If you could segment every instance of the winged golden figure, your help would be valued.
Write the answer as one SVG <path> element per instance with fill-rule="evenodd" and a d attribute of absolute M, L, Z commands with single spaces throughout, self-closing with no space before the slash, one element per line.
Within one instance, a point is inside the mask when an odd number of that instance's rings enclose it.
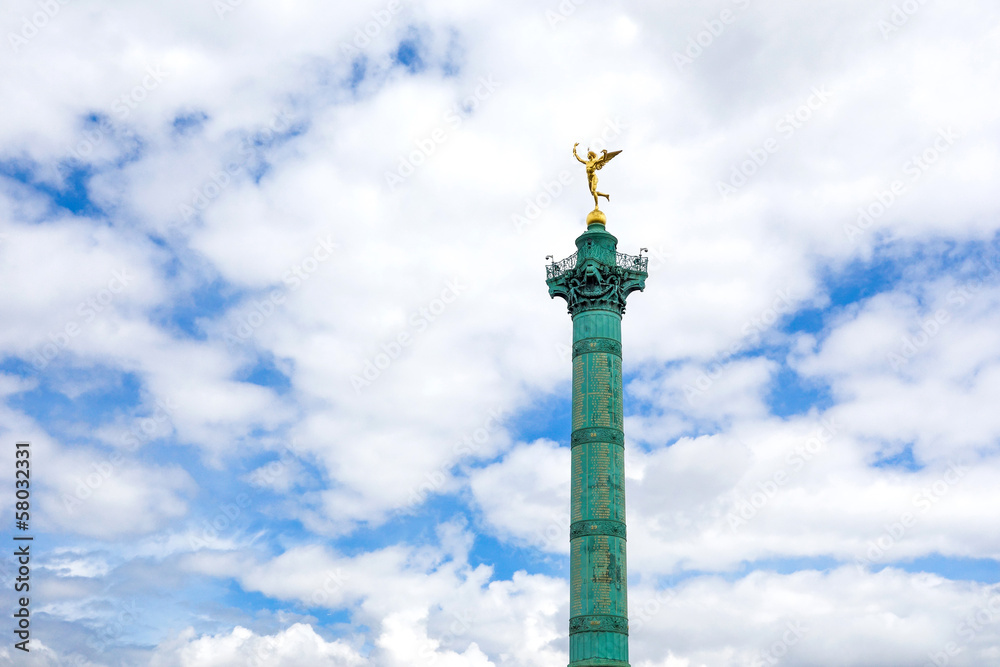
<path fill-rule="evenodd" d="M 622 151 L 621 150 L 609 152 L 606 149 L 599 155 L 592 151 L 588 150 L 587 156 L 587 160 L 582 159 L 577 153 L 577 149 L 579 141 L 573 146 L 573 155 L 580 162 L 586 166 L 586 171 L 590 190 L 595 202 L 595 210 L 599 210 L 599 197 L 603 197 L 610 202 L 610 195 L 596 191 L 598 180 L 596 172 Z"/>

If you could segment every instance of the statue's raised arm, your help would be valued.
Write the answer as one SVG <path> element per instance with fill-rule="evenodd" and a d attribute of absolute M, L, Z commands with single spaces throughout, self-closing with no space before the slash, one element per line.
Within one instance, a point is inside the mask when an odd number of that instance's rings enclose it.
<path fill-rule="evenodd" d="M 577 147 L 579 146 L 579 142 L 578 142 L 574 144 L 573 150 L 573 154 L 576 159 L 581 163 L 586 165 L 588 161 L 581 159 L 577 153 Z"/>

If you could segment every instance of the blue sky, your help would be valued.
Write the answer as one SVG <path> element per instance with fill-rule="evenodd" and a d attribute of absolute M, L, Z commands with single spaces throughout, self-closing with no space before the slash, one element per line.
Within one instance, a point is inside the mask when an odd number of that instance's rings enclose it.
<path fill-rule="evenodd" d="M 475 7 L 442 1 L 269 5 L 232 2 L 76 6 L 16 1 L 2 15 L 0 156 L 0 437 L 32 442 L 32 652 L 0 645 L 0 662 L 29 665 L 294 666 L 550 666 L 567 662 L 571 319 L 544 287 L 544 256 L 569 256 L 591 204 L 571 145 L 624 152 L 599 178 L 613 199 L 604 207 L 622 253 L 650 248 L 648 288 L 631 296 L 624 322 L 631 649 L 634 666 L 992 664 L 1000 641 L 1000 550 L 993 524 L 999 504 L 1000 288 L 997 181 L 997 10 L 987 3 L 716 3 L 481 3 Z M 0 564 L 5 608 L 13 606 L 10 559 Z M 3 503 L 4 535 L 13 522 L 12 502 Z"/>

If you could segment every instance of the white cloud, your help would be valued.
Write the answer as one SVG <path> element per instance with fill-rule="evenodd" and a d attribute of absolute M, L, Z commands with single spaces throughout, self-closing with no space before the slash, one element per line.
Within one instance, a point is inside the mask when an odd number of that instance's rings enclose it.
<path fill-rule="evenodd" d="M 568 622 L 566 605 L 567 585 L 561 580 L 519 571 L 507 580 L 492 579 L 489 566 L 470 566 L 467 553 L 475 537 L 454 523 L 438 526 L 439 543 L 421 548 L 398 545 L 348 558 L 319 547 L 296 547 L 266 562 L 249 562 L 234 554 L 201 553 L 186 557 L 184 567 L 193 572 L 238 578 L 244 588 L 279 599 L 297 601 L 309 608 L 352 609 L 356 619 L 372 627 L 379 650 L 371 656 L 376 664 L 404 665 L 410 650 L 420 651 L 417 658 L 433 665 L 435 660 L 479 660 L 481 664 L 542 666 L 560 658 L 560 649 L 551 645 L 561 636 L 560 628 Z M 487 663 L 483 651 L 492 656 Z"/>
<path fill-rule="evenodd" d="M 955 459 L 967 460 L 980 454 L 994 456 L 1000 431 L 994 411 L 988 408 L 995 393 L 997 370 L 994 312 L 998 296 L 993 275 L 987 274 L 985 283 L 975 276 L 959 281 L 949 279 L 925 283 L 921 305 L 909 294 L 889 293 L 869 300 L 839 320 L 818 349 L 797 354 L 796 365 L 804 374 L 830 379 L 834 394 L 842 401 L 837 413 L 853 433 L 877 443 L 913 443 L 914 455 L 919 462 Z"/>
<path fill-rule="evenodd" d="M 514 448 L 502 461 L 470 473 L 469 486 L 488 523 L 499 535 L 512 538 L 531 547 L 562 554 L 568 554 L 569 544 L 570 466 L 570 450 L 551 441 L 541 440 Z"/>
<path fill-rule="evenodd" d="M 39 494 L 40 520 L 49 530 L 60 530 L 85 536 L 106 538 L 147 533 L 162 529 L 171 521 L 183 517 L 188 511 L 188 500 L 195 488 L 194 480 L 183 470 L 175 466 L 146 466 L 120 454 L 105 454 L 80 448 L 66 449 L 35 442 L 33 446 L 39 466 L 45 465 L 48 474 L 44 493 Z"/>
<path fill-rule="evenodd" d="M 887 569 L 875 575 L 863 575 L 849 567 L 825 573 L 804 571 L 788 575 L 760 571 L 731 583 L 718 578 L 702 577 L 680 585 L 676 591 L 658 594 L 646 587 L 636 587 L 631 594 L 633 607 L 631 627 L 632 654 L 642 656 L 636 664 L 660 665 L 668 652 L 698 665 L 763 664 L 779 659 L 782 664 L 824 664 L 835 651 L 838 665 L 864 665 L 925 664 L 933 655 L 946 654 L 949 664 L 972 665 L 990 661 L 996 641 L 995 612 L 989 606 L 1000 607 L 996 587 L 950 582 L 938 577 Z"/>
<path fill-rule="evenodd" d="M 161 645 L 149 664 L 158 667 L 242 667 L 246 665 L 274 665 L 278 667 L 304 667 L 314 665 L 321 665 L 333 667 L 349 667 L 367 664 L 363 656 L 353 647 L 338 640 L 327 642 L 309 625 L 297 623 L 278 633 L 260 636 L 243 627 L 236 627 L 229 633 L 197 637 L 190 627 L 174 639 Z"/>

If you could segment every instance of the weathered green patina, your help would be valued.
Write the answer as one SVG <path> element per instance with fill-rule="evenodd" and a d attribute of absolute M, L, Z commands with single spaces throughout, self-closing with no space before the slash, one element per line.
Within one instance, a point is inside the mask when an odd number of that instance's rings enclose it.
<path fill-rule="evenodd" d="M 617 253 L 617 239 L 599 222 L 592 222 L 576 242 L 578 251 L 572 257 L 547 265 L 547 280 L 550 296 L 565 298 L 573 321 L 573 362 L 571 548 L 570 667 L 628 667 L 628 640 L 626 548 L 621 322 L 629 293 L 644 290 L 648 258 Z"/>

